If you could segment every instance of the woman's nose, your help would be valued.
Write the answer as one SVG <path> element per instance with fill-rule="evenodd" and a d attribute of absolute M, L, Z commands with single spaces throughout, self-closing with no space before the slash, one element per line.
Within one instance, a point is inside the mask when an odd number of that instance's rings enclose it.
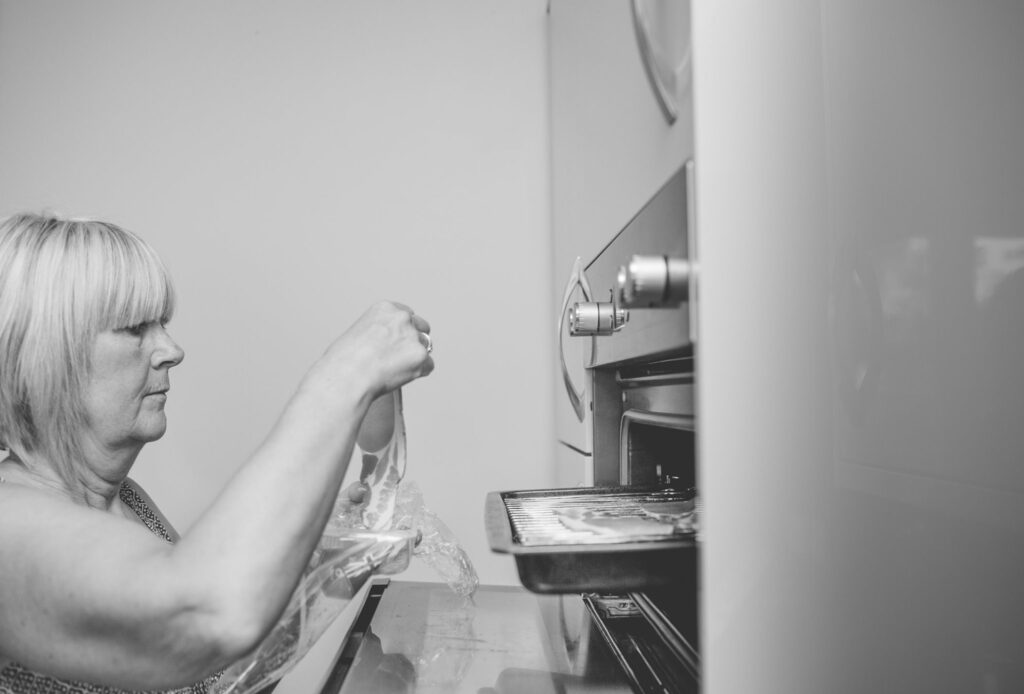
<path fill-rule="evenodd" d="M 153 352 L 153 364 L 155 368 L 165 367 L 169 368 L 177 365 L 183 360 L 185 355 L 184 351 L 171 337 L 167 330 L 162 326 L 157 326 L 157 345 Z"/>

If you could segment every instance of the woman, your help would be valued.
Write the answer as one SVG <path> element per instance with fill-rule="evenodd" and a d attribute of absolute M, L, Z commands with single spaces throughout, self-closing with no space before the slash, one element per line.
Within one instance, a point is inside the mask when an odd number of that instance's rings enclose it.
<path fill-rule="evenodd" d="M 428 323 L 403 305 L 385 303 L 372 307 L 311 366 L 268 436 L 186 535 L 179 537 L 146 493 L 127 476 L 143 445 L 164 435 L 170 371 L 185 355 L 166 330 L 175 305 L 170 279 L 154 251 L 138 237 L 111 224 L 20 214 L 0 224 L 0 441 L 10 454 L 0 464 L 0 693 L 190 688 L 185 691 L 205 691 L 204 680 L 256 646 L 280 615 L 322 532 L 337 496 L 360 424 L 375 398 L 433 371 Z"/>

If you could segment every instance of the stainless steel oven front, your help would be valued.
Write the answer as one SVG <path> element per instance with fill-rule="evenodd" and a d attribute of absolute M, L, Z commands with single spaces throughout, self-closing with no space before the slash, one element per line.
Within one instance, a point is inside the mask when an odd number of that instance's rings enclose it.
<path fill-rule="evenodd" d="M 571 281 L 587 300 L 565 304 L 561 313 L 571 340 L 589 340 L 585 387 L 579 389 L 563 369 L 567 395 L 592 427 L 593 487 L 491 493 L 488 501 L 487 526 L 493 549 L 514 554 L 523 584 L 536 593 L 578 594 L 637 692 L 691 692 L 700 690 L 699 601 L 700 501 L 697 463 L 695 366 L 697 338 L 697 277 L 694 242 L 693 165 L 690 161 L 671 178 L 617 235 L 585 266 L 578 263 Z"/>

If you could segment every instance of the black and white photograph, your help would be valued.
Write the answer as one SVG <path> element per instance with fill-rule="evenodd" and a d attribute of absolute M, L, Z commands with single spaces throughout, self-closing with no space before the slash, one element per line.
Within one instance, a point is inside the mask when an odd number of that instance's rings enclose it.
<path fill-rule="evenodd" d="M 1024 3 L 998 0 L 0 0 L 0 694 L 1018 694 L 1024 691 Z"/>

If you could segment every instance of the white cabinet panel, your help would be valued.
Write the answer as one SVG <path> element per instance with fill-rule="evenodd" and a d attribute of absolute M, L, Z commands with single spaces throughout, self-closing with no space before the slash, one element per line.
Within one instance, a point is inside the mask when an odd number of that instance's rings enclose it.
<path fill-rule="evenodd" d="M 1024 368 L 1024 137 L 1024 5 L 996 2 L 822 1 L 698 3 L 694 7 L 698 229 L 701 258 L 700 461 L 705 510 L 702 652 L 706 692 L 1024 692 L 1024 457 Z"/>

